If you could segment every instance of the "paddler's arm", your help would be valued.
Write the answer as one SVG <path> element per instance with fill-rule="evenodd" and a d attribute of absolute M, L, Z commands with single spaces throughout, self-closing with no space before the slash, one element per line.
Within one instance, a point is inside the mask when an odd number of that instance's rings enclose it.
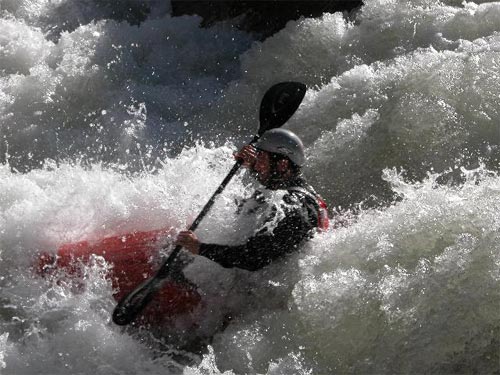
<path fill-rule="evenodd" d="M 288 253 L 295 251 L 300 244 L 307 236 L 311 228 L 304 228 L 303 224 L 295 217 L 287 217 L 281 221 L 272 233 L 267 232 L 262 232 L 250 237 L 244 245 L 231 246 L 215 244 L 200 244 L 199 254 L 212 260 L 226 268 L 236 267 L 252 271 L 258 270 L 268 265 L 273 261 Z"/>
<path fill-rule="evenodd" d="M 246 243 L 242 245 L 233 246 L 214 244 L 208 244 L 200 243 L 195 234 L 188 231 L 180 232 L 177 242 L 193 253 L 204 256 L 216 262 L 222 266 L 228 268 L 236 267 L 252 271 L 260 269 L 286 254 L 294 251 L 304 239 L 310 236 L 311 230 L 315 227 L 310 223 L 315 221 L 308 216 L 312 211 L 306 212 L 304 207 L 297 207 L 288 212 L 287 216 L 279 222 L 272 233 L 264 229 L 252 237 L 248 239 Z"/>

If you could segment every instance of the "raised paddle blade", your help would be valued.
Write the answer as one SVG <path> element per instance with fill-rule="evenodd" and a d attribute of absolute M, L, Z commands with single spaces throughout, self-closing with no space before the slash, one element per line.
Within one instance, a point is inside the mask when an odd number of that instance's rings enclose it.
<path fill-rule="evenodd" d="M 307 88 L 303 83 L 297 82 L 282 82 L 272 86 L 271 88 L 267 90 L 262 100 L 260 108 L 260 126 L 258 134 L 261 135 L 268 130 L 279 127 L 286 123 L 296 111 L 304 98 Z"/>

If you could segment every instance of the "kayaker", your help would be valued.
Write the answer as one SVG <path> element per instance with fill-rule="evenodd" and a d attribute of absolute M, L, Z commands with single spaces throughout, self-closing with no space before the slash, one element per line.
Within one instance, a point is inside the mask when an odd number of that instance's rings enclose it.
<path fill-rule="evenodd" d="M 303 242 L 312 237 L 318 229 L 323 230 L 328 228 L 328 218 L 326 204 L 305 180 L 301 172 L 305 159 L 303 144 L 299 137 L 289 130 L 279 129 L 273 129 L 266 132 L 254 146 L 248 145 L 235 154 L 235 158 L 243 161 L 243 166 L 249 169 L 258 181 L 268 190 L 280 191 L 284 193 L 280 202 L 274 204 L 268 212 L 268 216 L 263 220 L 263 225 L 240 245 L 230 245 L 207 243 L 202 243 L 193 231 L 181 231 L 177 237 L 176 244 L 181 245 L 191 253 L 203 256 L 227 268 L 236 267 L 251 271 L 258 270 L 268 265 L 273 261 L 297 250 Z M 259 204 L 264 204 L 265 194 L 258 190 L 253 195 L 251 199 Z M 257 211 L 248 209 L 246 214 Z"/>

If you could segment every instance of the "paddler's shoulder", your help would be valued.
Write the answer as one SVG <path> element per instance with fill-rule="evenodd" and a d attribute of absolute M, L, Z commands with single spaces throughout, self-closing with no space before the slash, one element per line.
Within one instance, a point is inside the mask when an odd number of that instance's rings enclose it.
<path fill-rule="evenodd" d="M 293 180 L 286 188 L 286 193 L 283 198 L 286 203 L 290 203 L 299 201 L 304 202 L 311 202 L 315 203 L 317 194 L 310 184 L 309 185 L 303 177 L 299 177 Z"/>

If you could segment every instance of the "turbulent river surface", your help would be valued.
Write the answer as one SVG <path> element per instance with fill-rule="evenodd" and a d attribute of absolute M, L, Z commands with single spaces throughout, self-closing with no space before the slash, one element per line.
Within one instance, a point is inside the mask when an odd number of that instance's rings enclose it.
<path fill-rule="evenodd" d="M 348 18 L 340 13 L 288 22 L 286 28 L 263 42 L 222 22 L 203 30 L 200 18 L 195 16 L 171 17 L 168 1 L 149 1 L 153 12 L 139 26 L 120 21 L 116 14 L 126 13 L 131 1 L 89 0 L 0 0 L 0 373 L 7 374 L 380 374 L 384 373 L 499 374 L 500 317 L 500 2 L 474 2 L 423 0 L 366 0 L 362 10 Z M 337 227 L 312 239 L 300 253 L 247 277 L 246 287 L 253 284 L 251 296 L 221 292 L 235 274 L 204 261 L 191 274 L 213 292 L 213 307 L 206 310 L 198 325 L 216 325 L 224 306 L 243 303 L 240 312 L 201 354 L 177 349 L 153 330 L 124 330 L 110 322 L 114 303 L 111 284 L 104 276 L 107 265 L 97 261 L 86 269 L 86 288 L 82 293 L 35 276 L 31 267 L 40 251 L 54 252 L 62 244 L 172 226 L 185 229 L 232 166 L 232 152 L 250 138 L 258 126 L 258 106 L 265 89 L 282 80 L 302 81 L 309 87 L 304 102 L 286 126 L 304 139 L 308 159 L 305 175 L 329 203 Z M 234 199 L 253 190 L 243 172 L 233 180 L 199 230 L 200 237 L 223 241 L 234 211 Z"/>

